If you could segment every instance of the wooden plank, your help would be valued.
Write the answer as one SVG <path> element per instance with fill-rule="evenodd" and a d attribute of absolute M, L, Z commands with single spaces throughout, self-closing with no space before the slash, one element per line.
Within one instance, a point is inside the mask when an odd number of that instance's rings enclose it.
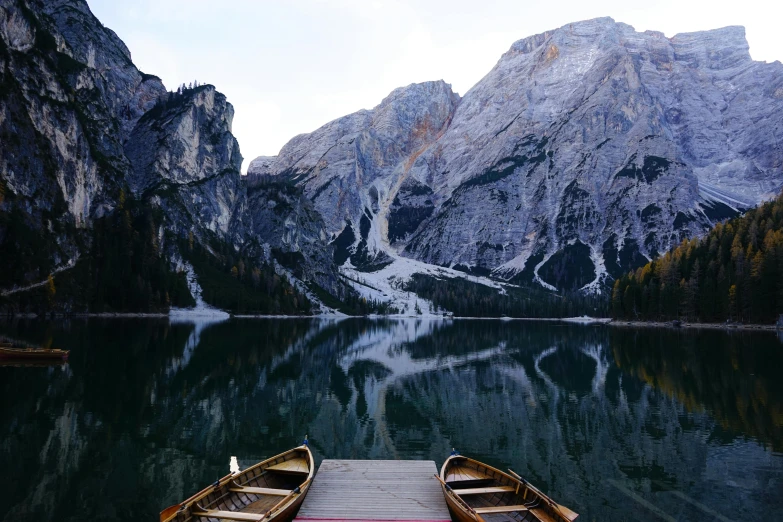
<path fill-rule="evenodd" d="M 512 486 L 500 486 L 496 487 L 475 488 L 455 489 L 451 489 L 455 493 L 461 496 L 468 495 L 475 495 L 482 494 L 499 493 L 512 492 L 516 490 L 516 488 Z"/>
<path fill-rule="evenodd" d="M 242 513 L 240 512 L 225 511 L 219 510 L 208 510 L 204 511 L 195 511 L 191 514 L 198 517 L 215 518 L 245 522 L 260 522 L 264 517 L 263 515 Z"/>
<path fill-rule="evenodd" d="M 297 522 L 304 522 L 329 519 L 354 520 L 426 520 L 448 522 L 450 517 L 440 485 L 434 476 L 438 471 L 433 461 L 360 461 L 327 459 L 323 461 L 297 516 Z"/>
<path fill-rule="evenodd" d="M 269 470 L 302 473 L 309 473 L 309 470 L 307 462 L 304 458 L 293 458 L 267 468 Z"/>
<path fill-rule="evenodd" d="M 282 496 L 286 496 L 291 493 L 292 490 L 278 489 L 258 487 L 247 487 L 242 486 L 238 487 L 234 487 L 230 488 L 230 491 L 244 493 L 248 494 L 263 495 Z"/>
<path fill-rule="evenodd" d="M 558 504 L 558 507 L 561 513 L 568 519 L 573 522 L 578 516 L 578 514 L 565 506 L 561 505 Z M 733 522 L 729 520 L 728 520 L 724 520 L 724 522 Z"/>
<path fill-rule="evenodd" d="M 540 522 L 557 522 L 557 520 L 546 512 L 543 508 L 534 508 L 529 511 L 533 513 Z"/>
<path fill-rule="evenodd" d="M 481 480 L 489 478 L 486 474 L 480 472 L 474 469 L 465 467 L 464 466 L 454 465 L 449 470 L 446 478 L 446 482 L 476 480 Z"/>
<path fill-rule="evenodd" d="M 528 511 L 527 507 L 523 505 L 511 505 L 507 506 L 480 507 L 474 508 L 476 513 L 481 514 L 501 513 L 514 512 Z"/>

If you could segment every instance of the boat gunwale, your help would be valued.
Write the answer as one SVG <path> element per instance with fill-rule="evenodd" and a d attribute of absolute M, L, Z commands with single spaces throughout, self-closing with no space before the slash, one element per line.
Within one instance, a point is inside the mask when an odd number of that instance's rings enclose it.
<path fill-rule="evenodd" d="M 69 352 L 69 350 L 54 349 L 23 347 L 4 346 L 0 345 L 0 355 L 21 356 L 36 355 L 42 357 L 48 356 L 51 357 L 65 357 Z"/>

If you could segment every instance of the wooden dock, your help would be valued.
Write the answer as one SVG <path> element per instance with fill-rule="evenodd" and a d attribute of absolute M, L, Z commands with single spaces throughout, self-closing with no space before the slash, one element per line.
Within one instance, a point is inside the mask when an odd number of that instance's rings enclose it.
<path fill-rule="evenodd" d="M 360 521 L 389 521 L 452 522 L 439 482 L 434 476 L 438 472 L 434 461 L 370 460 L 323 460 L 308 493 L 294 522 L 333 522 L 341 520 Z"/>

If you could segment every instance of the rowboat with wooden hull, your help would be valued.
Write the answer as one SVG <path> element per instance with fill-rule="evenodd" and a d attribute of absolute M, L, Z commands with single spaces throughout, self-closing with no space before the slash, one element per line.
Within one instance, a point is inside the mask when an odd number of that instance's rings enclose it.
<path fill-rule="evenodd" d="M 245 470 L 229 474 L 181 503 L 170 507 L 160 513 L 160 522 L 219 522 L 228 520 L 250 522 L 286 522 L 292 519 L 298 510 L 309 488 L 315 469 L 313 457 L 306 440 L 303 445 L 259 463 Z"/>
<path fill-rule="evenodd" d="M 67 359 L 69 351 L 65 350 L 53 349 L 27 348 L 15 348 L 7 346 L 0 346 L 0 359 L 25 360 L 56 360 Z"/>
<path fill-rule="evenodd" d="M 459 455 L 451 455 L 442 466 L 439 479 L 448 505 L 454 519 L 460 522 L 573 522 L 579 515 L 564 506 L 558 504 L 510 470 L 506 473 L 475 460 Z"/>

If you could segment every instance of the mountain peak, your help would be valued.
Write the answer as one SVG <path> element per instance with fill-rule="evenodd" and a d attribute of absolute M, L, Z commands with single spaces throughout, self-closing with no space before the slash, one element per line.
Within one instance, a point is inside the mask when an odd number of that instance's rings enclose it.
<path fill-rule="evenodd" d="M 406 86 L 396 88 L 390 94 L 386 96 L 374 110 L 380 109 L 396 101 L 408 98 L 414 99 L 423 98 L 444 98 L 459 101 L 459 95 L 453 92 L 451 85 L 442 80 L 430 81 L 410 84 Z"/>
<path fill-rule="evenodd" d="M 711 69 L 725 69 L 746 62 L 752 62 L 744 26 L 729 26 L 722 28 L 711 30 L 678 34 L 670 39 L 678 59 L 685 61 L 696 67 L 705 67 Z"/>

